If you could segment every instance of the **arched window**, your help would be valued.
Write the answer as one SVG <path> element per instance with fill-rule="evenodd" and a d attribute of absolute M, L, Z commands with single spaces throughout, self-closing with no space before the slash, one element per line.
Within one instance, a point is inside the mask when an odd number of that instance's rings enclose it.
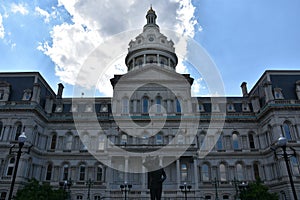
<path fill-rule="evenodd" d="M 239 162 L 236 166 L 237 179 L 240 180 L 238 181 L 244 180 L 243 169 L 243 167 Z"/>
<path fill-rule="evenodd" d="M 249 133 L 248 136 L 249 141 L 249 145 L 251 149 L 255 149 L 255 147 L 254 138 L 252 133 Z"/>
<path fill-rule="evenodd" d="M 52 136 L 50 148 L 51 150 L 55 150 L 56 146 L 57 139 L 57 135 L 55 134 L 52 135 Z"/>
<path fill-rule="evenodd" d="M 235 131 L 232 135 L 233 147 L 234 150 L 238 150 L 239 148 L 239 140 L 238 135 Z"/>
<path fill-rule="evenodd" d="M 182 165 L 181 163 L 181 181 L 187 181 L 188 175 L 188 171 L 187 164 L 183 163 Z"/>
<path fill-rule="evenodd" d="M 128 97 L 127 99 L 126 97 L 122 99 L 122 113 L 124 114 L 128 114 L 129 112 L 129 102 Z"/>
<path fill-rule="evenodd" d="M 260 179 L 259 168 L 258 164 L 256 163 L 254 163 L 253 166 L 254 177 L 256 180 Z"/>
<path fill-rule="evenodd" d="M 76 198 L 76 200 L 83 200 L 83 196 L 81 195 L 77 195 Z"/>
<path fill-rule="evenodd" d="M 126 145 L 127 144 L 127 140 L 128 136 L 126 134 L 122 134 L 121 139 L 121 143 L 122 145 Z"/>
<path fill-rule="evenodd" d="M 210 180 L 209 167 L 207 164 L 203 164 L 201 168 L 202 181 L 209 181 Z"/>
<path fill-rule="evenodd" d="M 13 174 L 15 163 L 15 158 L 13 157 L 11 158 L 10 158 L 7 169 L 7 176 L 11 176 Z"/>
<path fill-rule="evenodd" d="M 156 99 L 156 111 L 157 113 L 161 113 L 161 101 L 162 99 L 159 95 Z"/>
<path fill-rule="evenodd" d="M 49 180 L 47 181 L 51 180 L 52 174 L 52 168 L 53 168 L 52 164 L 48 164 L 46 174 L 46 180 Z"/>
<path fill-rule="evenodd" d="M 229 200 L 229 195 L 223 195 L 223 200 Z"/>
<path fill-rule="evenodd" d="M 103 170 L 102 165 L 98 165 L 96 168 L 96 181 L 100 181 L 99 182 L 103 180 Z"/>
<path fill-rule="evenodd" d="M 22 129 L 22 125 L 19 121 L 19 123 L 16 123 L 16 131 L 14 140 L 18 141 L 18 137 L 21 135 Z"/>
<path fill-rule="evenodd" d="M 283 124 L 284 138 L 285 136 L 287 140 L 292 140 L 291 128 L 291 124 L 286 122 Z"/>
<path fill-rule="evenodd" d="M 79 167 L 79 179 L 80 181 L 84 181 L 85 179 L 85 174 L 86 168 L 84 164 L 81 164 Z"/>
<path fill-rule="evenodd" d="M 6 200 L 7 193 L 5 192 L 1 192 L 0 195 L 0 200 Z"/>
<path fill-rule="evenodd" d="M 227 181 L 226 171 L 226 167 L 225 164 L 220 164 L 219 168 L 220 172 L 220 180 L 223 181 Z"/>
<path fill-rule="evenodd" d="M 69 167 L 68 164 L 65 164 L 63 167 L 63 180 L 68 180 L 69 171 Z"/>
<path fill-rule="evenodd" d="M 144 113 L 148 113 L 149 111 L 149 101 L 148 97 L 144 96 L 142 100 L 142 112 Z"/>

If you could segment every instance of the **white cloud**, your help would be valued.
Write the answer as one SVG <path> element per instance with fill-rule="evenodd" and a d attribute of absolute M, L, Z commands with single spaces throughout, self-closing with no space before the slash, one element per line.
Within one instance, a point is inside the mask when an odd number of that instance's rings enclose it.
<path fill-rule="evenodd" d="M 75 84 L 77 75 L 86 59 L 93 50 L 103 42 L 111 38 L 116 34 L 138 28 L 142 28 L 146 22 L 145 17 L 146 13 L 152 1 L 128 0 L 103 0 L 99 1 L 93 0 L 87 0 L 83 1 L 77 0 L 58 0 L 58 6 L 64 6 L 66 10 L 71 14 L 73 23 L 69 25 L 65 23 L 54 27 L 51 34 L 52 42 L 41 43 L 38 49 L 41 50 L 52 59 L 56 66 L 56 74 L 64 83 Z M 158 23 L 161 29 L 168 29 L 175 30 L 183 35 L 194 36 L 194 26 L 196 22 L 193 15 L 195 9 L 190 0 L 166 0 L 164 1 L 157 1 L 153 2 L 153 8 L 156 12 L 158 16 Z M 112 52 L 116 51 L 116 47 L 122 47 L 124 52 L 126 53 L 129 41 L 131 41 L 124 38 L 123 40 L 119 40 L 114 44 L 105 49 L 106 53 Z M 107 94 L 111 94 L 112 87 L 107 86 L 102 88 L 102 93 Z M 110 73 L 111 75 L 118 73 L 113 64 Z M 47 14 L 39 10 L 41 15 L 47 18 Z M 119 62 L 124 66 L 124 59 Z M 96 67 L 107 67 L 100 64 Z M 133 35 L 132 39 L 138 35 Z M 185 71 L 185 69 L 180 69 L 180 71 Z M 184 45 L 181 47 L 186 48 Z"/>
<path fill-rule="evenodd" d="M 11 5 L 11 11 L 14 13 L 19 13 L 23 15 L 27 15 L 29 12 L 26 7 L 27 6 L 21 3 L 17 4 L 13 3 Z"/>
<path fill-rule="evenodd" d="M 3 24 L 2 16 L 0 13 L 0 39 L 3 39 L 5 35 L 5 32 Z"/>
<path fill-rule="evenodd" d="M 42 9 L 39 7 L 35 7 L 35 12 L 39 15 L 45 18 L 44 21 L 46 23 L 48 23 L 50 20 L 50 14 L 46 11 Z"/>

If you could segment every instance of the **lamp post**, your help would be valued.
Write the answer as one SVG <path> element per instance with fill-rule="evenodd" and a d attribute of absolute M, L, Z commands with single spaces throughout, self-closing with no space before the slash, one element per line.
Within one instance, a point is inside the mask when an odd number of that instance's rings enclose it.
<path fill-rule="evenodd" d="M 274 152 L 276 159 L 278 155 L 279 155 L 283 157 L 285 162 L 288 174 L 290 183 L 291 186 L 294 199 L 294 200 L 298 200 L 295 188 L 294 183 L 291 172 L 290 166 L 288 160 L 289 162 L 289 157 L 294 156 L 296 156 L 296 151 L 292 147 L 288 147 L 294 152 L 292 154 L 288 153 L 287 152 L 287 140 L 286 138 L 281 136 L 281 137 L 278 138 L 277 143 L 275 147 L 271 147 L 271 148 Z M 280 147 L 282 149 L 283 153 L 277 153 L 276 150 Z"/>
<path fill-rule="evenodd" d="M 215 200 L 219 200 L 218 194 L 218 190 L 219 182 L 215 176 L 214 182 L 213 180 L 212 183 L 215 187 Z"/>
<path fill-rule="evenodd" d="M 234 199 L 236 200 L 240 199 L 237 197 L 239 196 L 238 193 L 239 189 L 238 191 L 238 184 L 241 182 L 239 181 L 234 177 L 234 178 L 235 179 L 230 182 L 234 185 L 235 189 L 235 194 Z"/>
<path fill-rule="evenodd" d="M 187 185 L 185 181 L 183 185 L 180 185 L 181 192 L 184 193 L 185 196 L 185 200 L 187 200 L 187 193 L 190 192 L 190 191 L 192 187 L 191 185 Z"/>
<path fill-rule="evenodd" d="M 71 200 L 71 193 L 70 188 L 73 184 L 73 180 L 72 182 L 71 177 L 69 180 L 65 180 L 59 183 L 60 186 L 64 188 L 62 189 L 67 192 L 67 198 L 65 199 L 70 200 Z"/>
<path fill-rule="evenodd" d="M 132 185 L 127 183 L 126 181 L 124 184 L 120 185 L 121 192 L 123 193 L 123 191 L 125 195 L 124 198 L 126 200 L 127 200 L 127 193 L 129 193 L 130 189 L 131 191 Z"/>
<path fill-rule="evenodd" d="M 8 198 L 8 200 L 11 200 L 12 199 L 12 195 L 14 187 L 16 177 L 19 163 L 20 158 L 22 153 L 22 149 L 25 143 L 27 136 L 26 138 L 25 132 L 21 132 L 23 133 L 18 137 L 19 150 L 18 148 L 16 162 L 15 164 L 14 171 L 11 184 L 10 190 Z M 11 149 L 15 146 L 12 146 L 10 150 L 11 153 Z"/>
<path fill-rule="evenodd" d="M 90 200 L 90 189 L 91 187 L 94 183 L 90 178 L 87 182 L 86 180 L 86 184 L 88 188 L 88 195 L 87 200 Z"/>

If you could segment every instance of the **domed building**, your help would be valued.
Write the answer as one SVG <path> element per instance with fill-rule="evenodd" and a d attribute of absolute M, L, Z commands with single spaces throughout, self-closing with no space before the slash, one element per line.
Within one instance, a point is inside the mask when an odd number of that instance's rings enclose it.
<path fill-rule="evenodd" d="M 193 78 L 188 74 L 182 74 L 175 72 L 178 61 L 173 41 L 161 33 L 156 21 L 157 15 L 151 7 L 146 16 L 147 22 L 140 34 L 130 42 L 125 62 L 128 72 L 122 75 L 116 75 L 110 80 L 114 90 L 113 97 L 81 98 L 63 98 L 63 85 L 59 84 L 56 94 L 45 79 L 37 72 L 0 73 L 0 200 L 7 200 L 17 162 L 18 138 L 24 131 L 27 137 L 22 150 L 24 152 L 20 158 L 14 186 L 13 194 L 32 178 L 44 183 L 48 183 L 55 188 L 63 187 L 64 183 L 69 183 L 67 190 L 71 199 L 90 199 L 94 200 L 107 199 L 123 199 L 125 194 L 130 199 L 149 199 L 148 172 L 157 168 L 163 167 L 168 177 L 163 185 L 163 200 L 184 199 L 186 194 L 189 199 L 237 199 L 241 190 L 247 189 L 247 185 L 259 179 L 273 192 L 277 193 L 281 200 L 292 200 L 296 194 L 300 198 L 300 177 L 299 160 L 300 140 L 300 70 L 280 70 L 265 71 L 249 93 L 245 81 L 241 86 L 243 96 L 237 97 L 192 97 L 191 92 Z M 146 168 L 147 158 L 152 156 L 158 159 L 159 165 L 150 168 Z M 287 166 L 282 154 L 285 148 L 288 154 Z M 278 138 L 286 138 L 278 143 Z M 287 142 L 281 147 L 282 141 Z"/>

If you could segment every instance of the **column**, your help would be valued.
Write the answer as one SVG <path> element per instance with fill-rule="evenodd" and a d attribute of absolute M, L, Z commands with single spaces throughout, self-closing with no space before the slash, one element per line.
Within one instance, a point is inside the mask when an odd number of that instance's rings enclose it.
<path fill-rule="evenodd" d="M 127 181 L 128 183 L 128 164 L 129 158 L 127 155 L 125 158 L 125 170 L 124 174 L 125 178 L 124 176 L 124 181 Z"/>
<path fill-rule="evenodd" d="M 135 98 L 133 101 L 133 113 L 137 113 L 137 100 Z"/>
<path fill-rule="evenodd" d="M 199 187 L 199 176 L 198 172 L 199 172 L 198 168 L 197 157 L 192 158 L 194 159 L 194 177 L 195 185 L 195 189 L 196 191 Z"/>
<path fill-rule="evenodd" d="M 146 178 L 147 172 L 146 174 L 146 169 L 142 164 L 142 188 L 141 186 L 142 190 L 146 190 L 147 189 L 146 185 L 147 186 L 146 182 Z M 145 161 L 145 157 L 142 157 L 142 163 L 146 162 Z"/>
<path fill-rule="evenodd" d="M 168 65 L 170 68 L 171 65 L 171 61 L 169 57 L 168 59 Z"/>
<path fill-rule="evenodd" d="M 146 54 L 144 54 L 144 59 L 143 63 L 145 66 L 146 62 Z"/>
<path fill-rule="evenodd" d="M 181 180 L 180 179 L 180 159 L 179 157 L 176 161 L 176 176 L 177 184 L 177 188 L 179 188 Z"/>
<path fill-rule="evenodd" d="M 135 59 L 134 57 L 132 62 L 133 66 L 133 70 L 135 66 Z"/>
<path fill-rule="evenodd" d="M 160 64 L 160 58 L 158 53 L 157 56 L 157 64 Z"/>
<path fill-rule="evenodd" d="M 40 99 L 40 84 L 36 83 L 34 83 L 33 90 L 33 94 L 31 100 L 32 101 L 37 102 L 35 103 L 39 103 Z"/>

